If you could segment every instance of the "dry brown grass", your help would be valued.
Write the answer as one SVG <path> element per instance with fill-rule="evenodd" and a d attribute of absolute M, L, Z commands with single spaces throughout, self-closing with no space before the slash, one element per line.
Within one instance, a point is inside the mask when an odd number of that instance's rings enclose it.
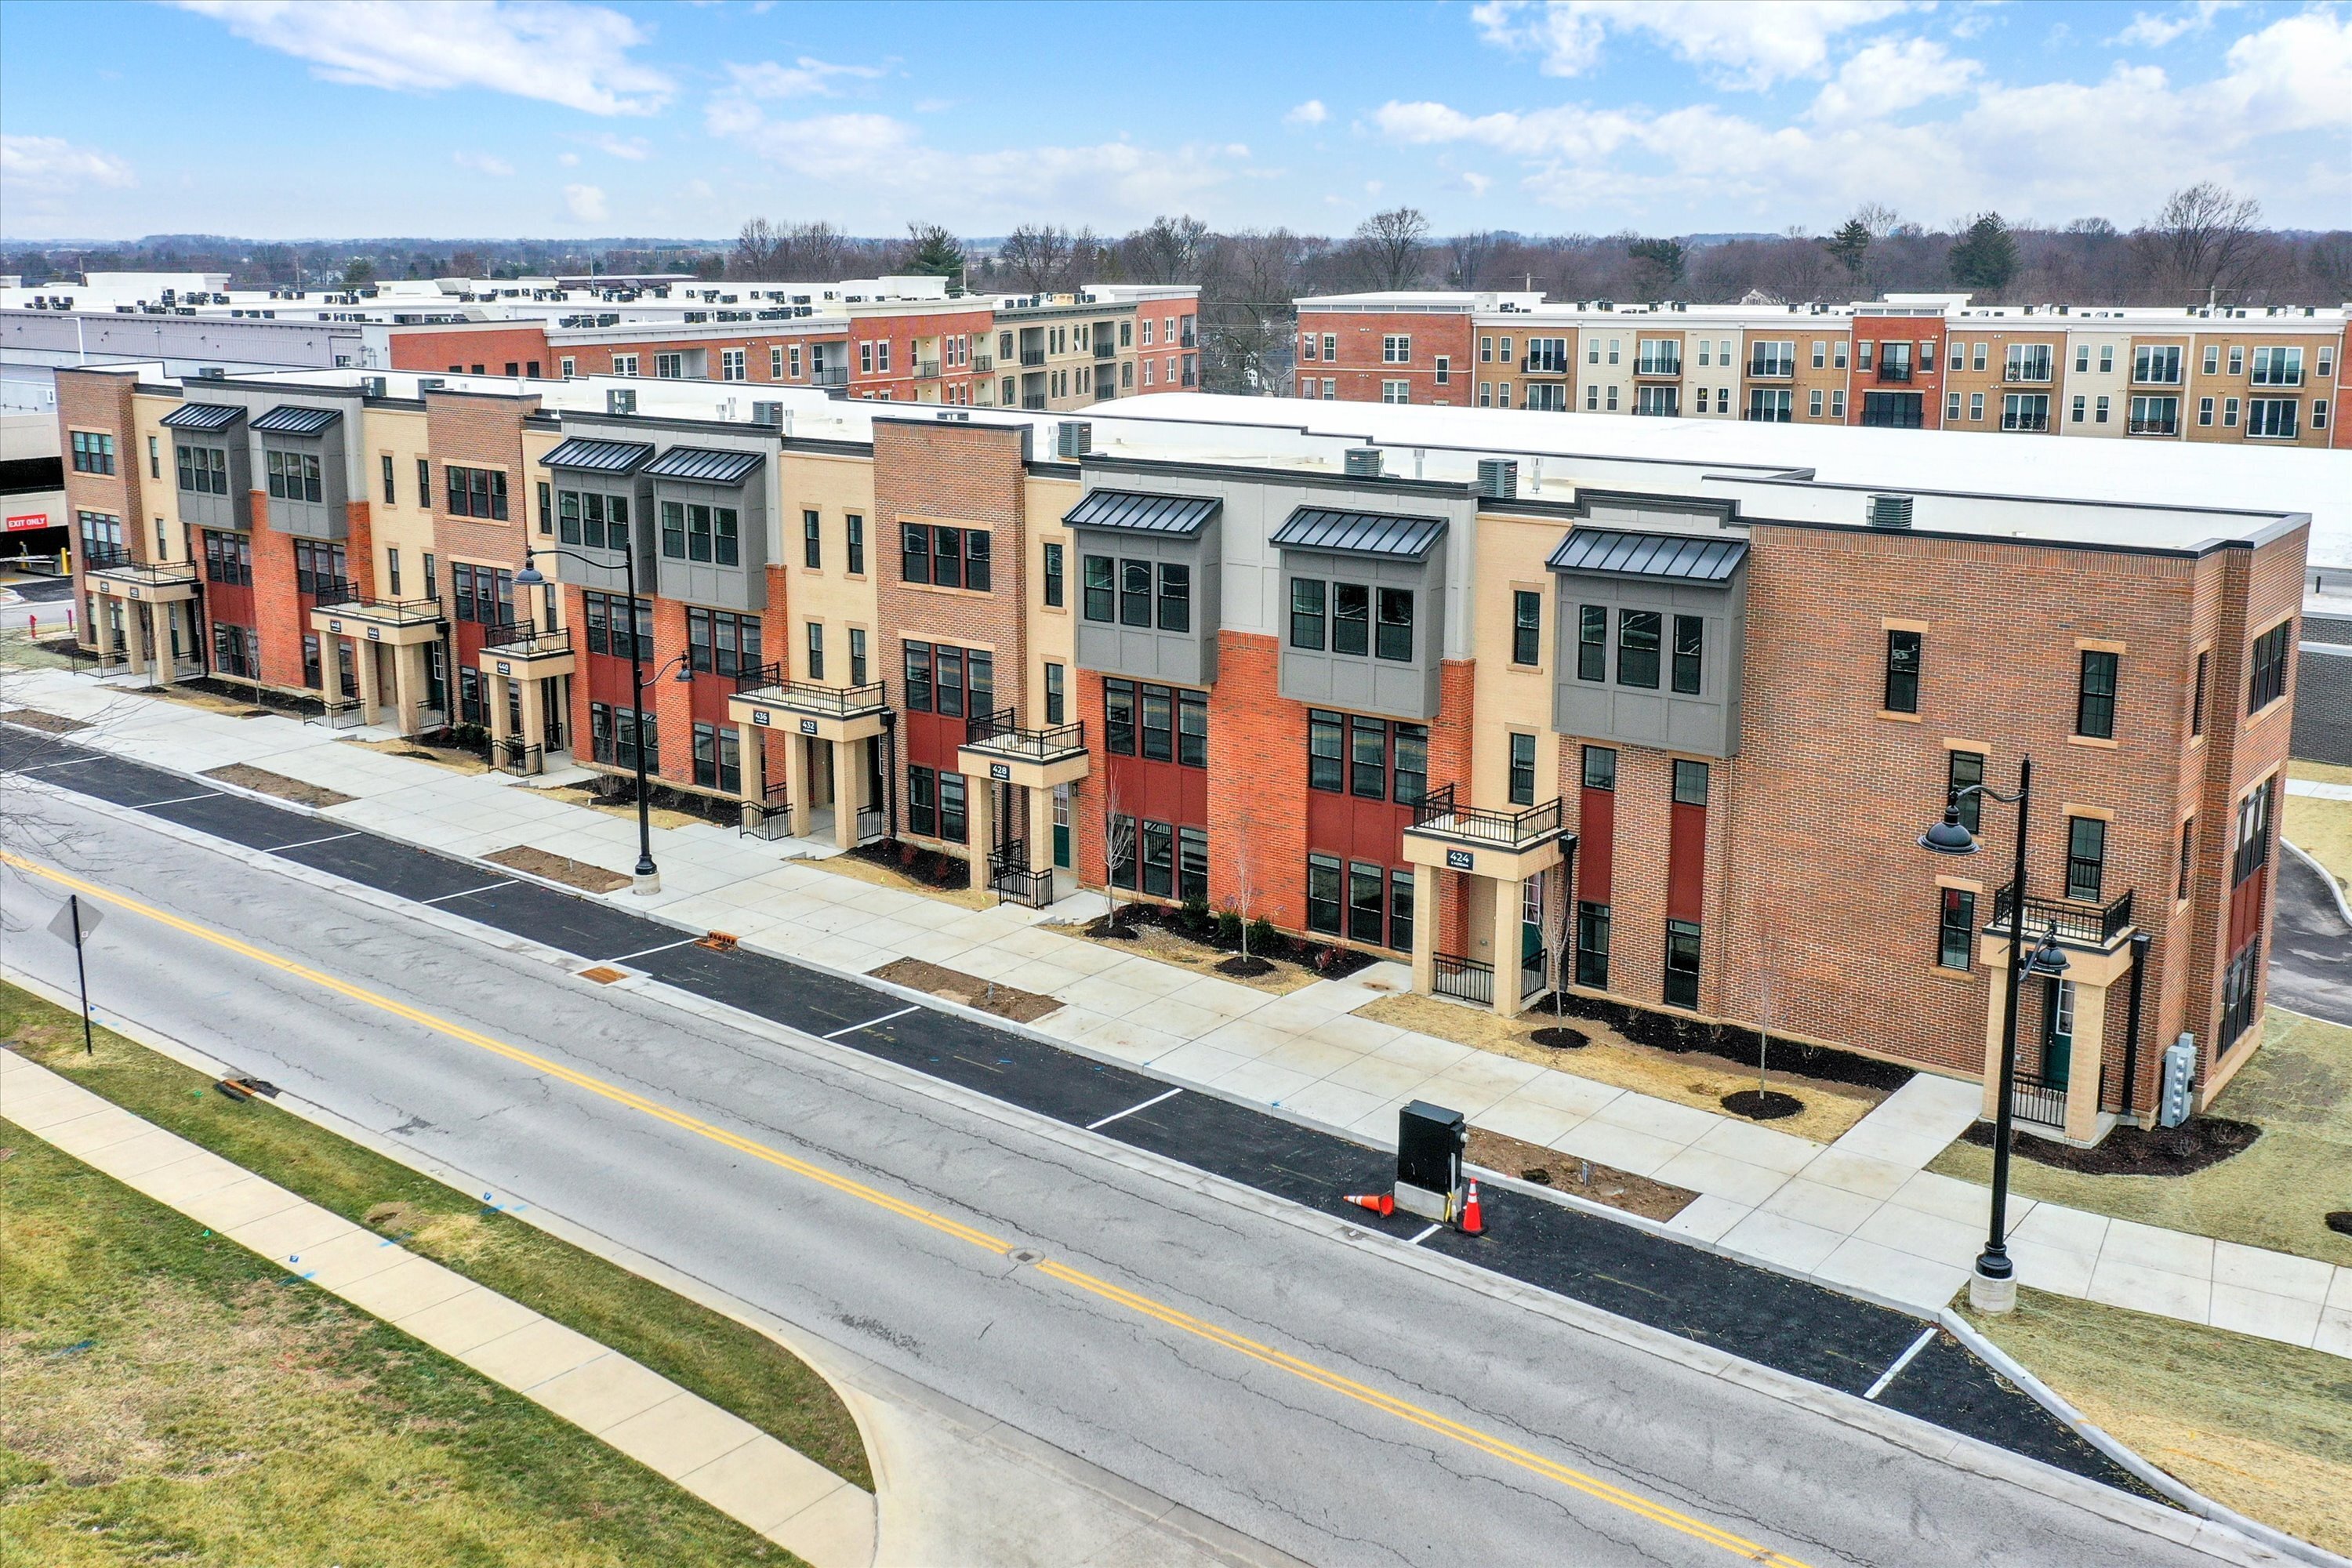
<path fill-rule="evenodd" d="M 420 761 L 463 773 L 477 774 L 489 772 L 488 763 L 485 759 L 461 748 L 429 745 L 413 739 L 375 740 L 354 736 L 339 737 L 339 742 L 385 754 Z"/>
<path fill-rule="evenodd" d="M 90 727 L 86 722 L 33 709 L 16 708 L 0 711 L 0 720 L 24 727 L 58 734 L 69 733 Z"/>
<path fill-rule="evenodd" d="M 481 857 L 485 860 L 594 893 L 611 892 L 630 884 L 631 878 L 583 861 L 526 846 L 517 846 Z"/>
<path fill-rule="evenodd" d="M 1698 1195 L 1694 1192 L 1570 1155 L 1472 1124 L 1469 1129 L 1467 1157 L 1469 1163 L 1664 1222 L 1672 1218 Z"/>
<path fill-rule="evenodd" d="M 2352 765 L 2335 764 L 2294 758 L 2288 763 L 2288 777 L 2314 782 L 2352 784 Z"/>
<path fill-rule="evenodd" d="M 583 784 L 533 789 L 533 793 L 542 797 L 585 807 L 634 821 L 636 816 L 636 805 L 633 800 L 607 800 L 596 795 L 593 789 Z M 654 805 L 650 810 L 650 822 L 655 828 L 674 829 L 694 826 L 713 826 L 709 818 Z"/>
<path fill-rule="evenodd" d="M 209 711 L 237 717 L 251 716 L 257 704 L 252 700 L 227 697 L 215 693 L 176 685 L 151 689 L 142 694 Z"/>
<path fill-rule="evenodd" d="M 1555 1022 L 1549 1013 L 1528 1013 L 1509 1023 L 1483 1009 L 1412 993 L 1381 998 L 1356 1010 L 1360 1016 L 1718 1114 L 1727 1114 L 1721 1102 L 1723 1095 L 1756 1086 L 1756 1075 L 1721 1058 L 1696 1053 L 1672 1053 L 1630 1042 L 1596 1020 L 1570 1017 L 1563 1022 L 1586 1035 L 1591 1043 L 1581 1049 L 1556 1050 L 1532 1043 L 1529 1035 Z M 1772 1088 L 1797 1095 L 1804 1110 L 1768 1125 L 1822 1143 L 1832 1142 L 1886 1098 L 1885 1091 L 1775 1071 L 1769 1076 Z"/>
<path fill-rule="evenodd" d="M 1091 922 L 1052 922 L 1044 928 L 1061 935 L 1095 943 L 1119 952 L 1175 965 L 1275 995 L 1285 994 L 1315 984 L 1320 976 L 1298 965 L 1275 961 L 1265 973 L 1252 975 L 1223 973 L 1216 966 L 1238 954 L 1192 940 L 1155 924 L 1139 923 L 1132 927 L 1134 936 L 1126 940 L 1091 935 Z"/>
<path fill-rule="evenodd" d="M 348 804 L 357 798 L 323 786 L 316 785 L 242 763 L 205 770 L 204 775 L 238 787 L 313 807 L 323 808 Z"/>
<path fill-rule="evenodd" d="M 2282 830 L 2285 838 L 2319 862 L 2342 888 L 2352 889 L 2352 802 L 2289 795 L 2284 798 Z"/>
<path fill-rule="evenodd" d="M 968 910 L 980 910 L 994 908 L 999 901 L 992 891 L 968 888 L 944 888 L 922 880 L 894 868 L 853 855 L 843 854 L 801 861 L 803 866 L 865 883 L 895 889 Z"/>
<path fill-rule="evenodd" d="M 1052 996 L 1031 993 L 917 959 L 901 958 L 869 971 L 874 977 L 920 991 L 1017 1022 L 1029 1023 L 1058 1010 L 1064 1004 Z"/>

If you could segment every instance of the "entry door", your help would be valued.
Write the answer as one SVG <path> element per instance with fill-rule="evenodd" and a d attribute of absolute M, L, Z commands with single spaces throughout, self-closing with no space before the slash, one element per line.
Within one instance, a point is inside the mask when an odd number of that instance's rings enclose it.
<path fill-rule="evenodd" d="M 1066 784 L 1055 786 L 1053 795 L 1053 865 L 1059 868 L 1067 869 L 1072 868 L 1071 824 L 1072 785 Z"/>
<path fill-rule="evenodd" d="M 2069 1085 L 2072 1037 L 2074 1030 L 2075 997 L 2074 987 L 2072 982 L 2054 979 L 2046 981 L 2045 1016 L 2042 1078 L 2051 1089 L 2063 1090 Z"/>
<path fill-rule="evenodd" d="M 437 644 L 428 644 L 425 650 L 425 706 L 446 713 L 447 701 L 444 649 Z"/>
<path fill-rule="evenodd" d="M 1543 925 L 1544 894 L 1544 877 L 1539 873 L 1523 882 L 1521 968 L 1526 974 L 1540 983 L 1547 972 Z"/>
<path fill-rule="evenodd" d="M 550 752 L 562 750 L 564 746 L 565 692 L 563 677 L 551 677 L 542 679 L 542 708 L 545 728 L 544 748 Z"/>

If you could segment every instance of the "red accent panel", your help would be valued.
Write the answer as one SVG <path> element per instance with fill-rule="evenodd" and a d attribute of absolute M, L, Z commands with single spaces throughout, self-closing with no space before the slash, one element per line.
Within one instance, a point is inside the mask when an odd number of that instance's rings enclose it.
<path fill-rule="evenodd" d="M 1613 868 L 1613 824 L 1615 794 L 1611 790 L 1582 788 L 1580 795 L 1576 878 L 1579 900 L 1602 904 L 1611 902 Z"/>
<path fill-rule="evenodd" d="M 934 712 L 909 711 L 903 714 L 900 726 L 904 736 L 905 760 L 909 764 L 929 767 L 943 772 L 959 772 L 957 753 L 968 732 L 966 718 L 943 716 Z"/>
<path fill-rule="evenodd" d="M 2263 913 L 2267 906 L 2267 889 L 2270 868 L 2266 863 L 2232 889 L 2231 896 L 2227 952 L 2233 956 L 2261 931 Z"/>
<path fill-rule="evenodd" d="M 697 673 L 691 684 L 689 695 L 691 721 L 726 727 L 731 724 L 728 709 L 728 700 L 733 690 L 733 679 L 710 673 Z"/>
<path fill-rule="evenodd" d="M 1310 789 L 1307 793 L 1307 847 L 1313 850 L 1382 866 L 1402 865 L 1402 833 L 1412 820 L 1412 808 L 1338 793 Z"/>
<path fill-rule="evenodd" d="M 1676 804 L 1670 806 L 1668 884 L 1666 914 L 1671 919 L 1697 922 L 1703 920 L 1706 807 Z"/>
<path fill-rule="evenodd" d="M 1180 826 L 1206 826 L 1208 823 L 1208 770 L 1138 757 L 1105 755 L 1101 760 L 1107 789 L 1116 792 L 1116 808 L 1128 816 Z M 1111 810 L 1111 797 L 1106 793 L 1103 809 Z"/>
<path fill-rule="evenodd" d="M 607 655 L 586 655 L 580 661 L 585 672 L 584 684 L 589 700 L 604 703 L 616 709 L 633 707 L 630 668 L 628 659 Z M 455 628 L 459 637 L 462 651 L 465 634 L 469 630 L 475 634 L 474 641 L 478 649 L 480 627 L 457 622 Z M 471 658 L 461 652 L 461 665 L 471 665 Z"/>

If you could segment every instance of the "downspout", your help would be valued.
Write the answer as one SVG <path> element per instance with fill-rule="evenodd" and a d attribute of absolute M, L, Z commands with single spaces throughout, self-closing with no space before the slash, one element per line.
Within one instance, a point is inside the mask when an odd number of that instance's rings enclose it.
<path fill-rule="evenodd" d="M 2130 940 L 2133 956 L 2132 976 L 2128 994 L 2126 1038 L 2124 1044 L 2124 1079 L 2121 1095 L 2120 1113 L 2127 1119 L 2133 1115 L 2136 1091 L 2138 1047 L 2147 952 L 2153 939 L 2146 932 L 2136 932 Z"/>

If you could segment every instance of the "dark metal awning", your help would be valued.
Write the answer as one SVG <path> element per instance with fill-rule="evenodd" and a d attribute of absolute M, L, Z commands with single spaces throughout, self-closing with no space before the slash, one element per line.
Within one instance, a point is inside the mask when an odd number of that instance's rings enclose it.
<path fill-rule="evenodd" d="M 1379 555 L 1414 560 L 1423 560 L 1447 531 L 1447 521 L 1437 517 L 1394 515 L 1299 507 L 1272 536 L 1271 543 L 1281 547 Z"/>
<path fill-rule="evenodd" d="M 237 405 L 184 403 L 162 419 L 162 425 L 173 429 L 202 433 L 215 433 L 226 429 L 245 415 L 244 407 Z"/>
<path fill-rule="evenodd" d="M 1220 510 L 1223 502 L 1216 498 L 1161 495 L 1100 489 L 1089 491 L 1064 518 L 1065 525 L 1184 537 L 1195 536 Z"/>
<path fill-rule="evenodd" d="M 760 467 L 764 458 L 757 452 L 673 447 L 645 470 L 650 476 L 698 482 L 727 485 L 739 483 Z"/>
<path fill-rule="evenodd" d="M 652 456 L 655 449 L 651 444 L 598 440 L 576 437 L 562 441 L 541 460 L 546 467 L 617 475 L 630 473 Z"/>
<path fill-rule="evenodd" d="M 251 429 L 259 433 L 309 437 L 319 435 L 342 418 L 341 411 L 336 408 L 297 405 L 280 405 L 251 421 Z"/>
<path fill-rule="evenodd" d="M 1629 532 L 1604 529 L 1577 528 L 1562 542 L 1547 562 L 1553 571 L 1591 573 L 1703 583 L 1724 583 L 1730 579 L 1748 552 L 1747 541 L 1717 535 L 1700 536 Z"/>

